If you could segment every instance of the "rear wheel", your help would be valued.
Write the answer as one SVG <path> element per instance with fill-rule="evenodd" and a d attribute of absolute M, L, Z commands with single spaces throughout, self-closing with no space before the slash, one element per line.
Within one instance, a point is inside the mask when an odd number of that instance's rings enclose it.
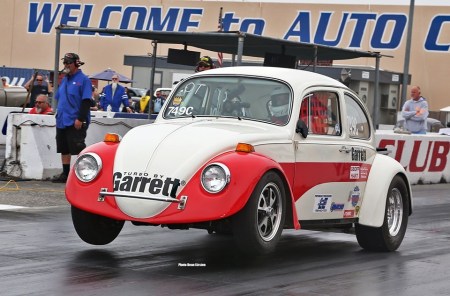
<path fill-rule="evenodd" d="M 113 241 L 118 235 L 122 229 L 125 221 L 120 221 L 94 214 L 84 211 L 72 206 L 71 208 L 72 218 L 73 224 L 76 231 L 80 238 L 87 243 L 95 245 L 104 245 L 109 243 Z"/>
<path fill-rule="evenodd" d="M 382 226 L 378 228 L 370 227 L 358 224 L 355 227 L 356 235 L 359 245 L 363 248 L 372 251 L 395 251 L 401 244 L 406 232 L 409 214 L 409 199 L 407 187 L 402 177 L 396 176 L 392 181 L 387 194 L 384 221 Z"/>
<path fill-rule="evenodd" d="M 268 253 L 274 250 L 280 238 L 283 228 L 285 219 L 286 197 L 284 185 L 279 175 L 274 172 L 268 172 L 261 178 L 244 208 L 233 217 L 232 225 L 234 238 L 240 249 L 245 253 L 262 254 Z"/>

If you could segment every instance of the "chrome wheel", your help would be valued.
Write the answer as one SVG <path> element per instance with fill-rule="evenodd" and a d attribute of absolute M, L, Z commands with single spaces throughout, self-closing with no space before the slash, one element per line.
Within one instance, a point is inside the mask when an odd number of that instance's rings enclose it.
<path fill-rule="evenodd" d="M 244 208 L 235 215 L 232 220 L 232 227 L 234 238 L 240 250 L 249 255 L 266 254 L 274 250 L 280 238 L 284 226 L 286 203 L 287 198 L 285 188 L 281 178 L 275 171 L 270 171 L 262 176 L 251 195 Z"/>
<path fill-rule="evenodd" d="M 381 227 L 375 227 L 367 226 L 356 223 L 355 230 L 357 239 L 360 246 L 367 250 L 376 251 L 395 251 L 401 244 L 406 232 L 410 210 L 410 198 L 408 187 L 405 179 L 399 175 L 396 175 L 392 180 L 386 195 L 384 216 L 384 220 Z"/>
<path fill-rule="evenodd" d="M 261 239 L 265 241 L 269 241 L 273 239 L 277 232 L 280 226 L 280 218 L 278 218 L 282 215 L 281 198 L 281 193 L 279 187 L 274 183 L 268 183 L 263 189 L 259 197 L 257 213 L 257 217 L 258 229 Z"/>
<path fill-rule="evenodd" d="M 402 195 L 398 188 L 393 188 L 390 193 L 392 194 L 388 197 L 387 212 L 386 210 L 387 218 L 387 222 L 390 236 L 396 236 L 401 228 L 403 216 L 403 211 L 404 207 L 403 204 Z"/>

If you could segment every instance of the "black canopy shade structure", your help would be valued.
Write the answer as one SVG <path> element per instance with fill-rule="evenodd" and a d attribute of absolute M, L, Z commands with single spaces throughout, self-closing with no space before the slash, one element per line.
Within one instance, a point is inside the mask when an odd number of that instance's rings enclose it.
<path fill-rule="evenodd" d="M 65 25 L 56 26 L 55 73 L 57 73 L 60 51 L 60 34 L 66 30 L 85 31 L 93 33 L 109 34 L 113 35 L 151 40 L 154 44 L 154 58 L 156 58 L 156 44 L 175 44 L 193 47 L 205 50 L 230 54 L 235 58 L 235 65 L 241 65 L 243 56 L 258 57 L 263 58 L 268 54 L 277 54 L 281 55 L 292 56 L 299 60 L 309 60 L 313 61 L 314 70 L 318 60 L 346 60 L 360 58 L 376 58 L 375 95 L 375 111 L 379 108 L 378 92 L 379 80 L 379 61 L 382 55 L 377 52 L 352 50 L 309 43 L 299 42 L 288 40 L 257 35 L 249 33 L 237 31 L 217 32 L 177 32 L 132 30 L 71 26 Z M 374 123 L 378 124 L 377 112 L 374 112 Z"/>

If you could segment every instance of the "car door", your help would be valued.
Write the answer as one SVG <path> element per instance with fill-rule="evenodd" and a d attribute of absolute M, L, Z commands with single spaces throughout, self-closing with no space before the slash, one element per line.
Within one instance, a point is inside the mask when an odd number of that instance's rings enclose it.
<path fill-rule="evenodd" d="M 361 196 L 364 189 L 370 167 L 370 157 L 374 155 L 370 145 L 370 125 L 365 112 L 360 104 L 352 97 L 340 90 L 329 88 L 320 88 L 308 93 L 303 97 L 299 114 L 299 119 L 304 121 L 308 128 L 309 133 L 307 138 L 302 138 L 299 134 L 295 134 L 296 153 L 295 177 L 293 191 L 296 202 L 296 208 L 299 220 L 304 222 L 316 220 L 333 219 L 355 218 L 358 212 Z"/>

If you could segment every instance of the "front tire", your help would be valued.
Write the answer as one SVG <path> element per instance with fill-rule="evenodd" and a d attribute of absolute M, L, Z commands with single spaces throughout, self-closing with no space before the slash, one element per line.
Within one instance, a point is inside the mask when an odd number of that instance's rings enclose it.
<path fill-rule="evenodd" d="M 87 243 L 94 245 L 104 245 L 109 243 L 113 241 L 118 235 L 121 231 L 124 225 L 124 221 L 115 220 L 102 216 L 94 214 L 84 211 L 72 206 L 71 208 L 72 218 L 73 224 L 76 231 L 80 238 Z"/>
<path fill-rule="evenodd" d="M 355 230 L 358 243 L 364 249 L 372 251 L 384 251 L 382 252 L 395 251 L 400 245 L 405 235 L 408 222 L 409 212 L 409 199 L 407 187 L 404 180 L 400 176 L 395 176 L 392 181 L 387 194 L 384 221 L 382 226 L 378 228 L 370 227 L 358 224 L 355 225 Z"/>
<path fill-rule="evenodd" d="M 284 185 L 279 175 L 272 171 L 266 173 L 260 180 L 256 186 L 245 207 L 233 217 L 232 224 L 234 239 L 242 252 L 252 254 L 265 254 L 274 250 L 280 238 L 283 228 L 285 219 L 286 197 Z"/>

